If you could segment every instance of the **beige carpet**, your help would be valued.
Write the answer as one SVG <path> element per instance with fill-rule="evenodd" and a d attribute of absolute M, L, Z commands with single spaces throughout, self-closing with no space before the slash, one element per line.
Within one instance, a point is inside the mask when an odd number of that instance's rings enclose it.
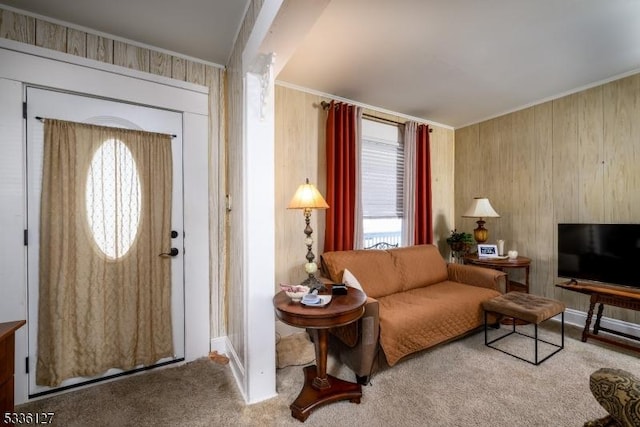
<path fill-rule="evenodd" d="M 374 376 L 369 386 L 364 387 L 362 404 L 340 402 L 322 407 L 313 412 L 304 425 L 313 426 L 341 425 L 358 426 L 487 426 L 505 427 L 524 426 L 557 427 L 580 426 L 587 420 L 607 415 L 591 396 L 588 383 L 590 373 L 601 367 L 610 366 L 638 373 L 640 366 L 638 355 L 608 348 L 598 343 L 581 343 L 578 328 L 569 328 L 565 349 L 537 367 L 484 346 L 482 332 L 422 353 Z M 158 370 L 122 380 L 37 401 L 17 407 L 18 411 L 55 411 L 54 426 L 298 426 L 303 425 L 290 416 L 289 404 L 296 398 L 303 381 L 301 367 L 291 367 L 277 370 L 277 397 L 251 406 L 245 405 L 231 375 L 229 365 L 217 365 L 206 358 L 180 367 Z M 350 380 L 354 377 L 350 371 L 332 359 L 329 363 L 330 374 Z M 514 341 L 509 344 L 511 349 L 528 353 L 530 343 Z M 554 330 L 545 334 L 551 339 L 558 338 Z"/>
<path fill-rule="evenodd" d="M 276 364 L 277 368 L 283 368 L 291 366 L 300 366 L 315 363 L 315 350 L 314 345 L 306 332 L 300 332 L 285 336 L 276 335 Z"/>

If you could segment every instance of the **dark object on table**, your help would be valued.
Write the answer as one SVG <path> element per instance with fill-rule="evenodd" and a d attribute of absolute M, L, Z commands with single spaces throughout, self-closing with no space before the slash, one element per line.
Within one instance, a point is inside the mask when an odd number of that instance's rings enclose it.
<path fill-rule="evenodd" d="M 332 294 L 335 295 L 346 295 L 347 293 L 347 288 L 345 284 L 334 284 L 332 287 Z"/>

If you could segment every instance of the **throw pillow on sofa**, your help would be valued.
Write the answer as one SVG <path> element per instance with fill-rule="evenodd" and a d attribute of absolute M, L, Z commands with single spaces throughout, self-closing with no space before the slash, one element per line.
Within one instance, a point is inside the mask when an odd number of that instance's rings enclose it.
<path fill-rule="evenodd" d="M 361 291 L 366 294 L 363 289 L 361 285 L 354 275 L 347 269 L 345 268 L 343 272 L 342 281 L 346 286 L 352 287 Z"/>

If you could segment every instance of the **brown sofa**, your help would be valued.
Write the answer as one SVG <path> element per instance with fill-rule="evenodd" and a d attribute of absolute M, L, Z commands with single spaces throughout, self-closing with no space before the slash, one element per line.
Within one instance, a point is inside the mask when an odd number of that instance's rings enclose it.
<path fill-rule="evenodd" d="M 461 336 L 481 326 L 483 322 L 482 302 L 499 295 L 504 288 L 505 274 L 495 270 L 475 266 L 446 263 L 436 247 L 431 244 L 382 250 L 361 250 L 326 252 L 321 257 L 322 274 L 331 282 L 348 284 L 362 289 L 368 297 L 363 318 L 349 325 L 331 330 L 330 351 L 337 351 L 341 360 L 355 372 L 359 383 L 366 384 L 371 374 L 383 366 L 392 366 L 405 357 L 438 344 Z M 350 272 L 345 275 L 345 268 Z"/>

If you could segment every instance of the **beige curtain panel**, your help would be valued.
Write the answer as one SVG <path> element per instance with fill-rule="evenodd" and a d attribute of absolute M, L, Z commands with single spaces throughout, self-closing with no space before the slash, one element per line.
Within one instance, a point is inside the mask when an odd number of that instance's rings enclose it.
<path fill-rule="evenodd" d="M 96 376 L 111 368 L 130 369 L 139 365 L 148 365 L 173 354 L 171 319 L 171 259 L 158 256 L 170 248 L 172 173 L 171 137 L 167 135 L 46 119 L 45 130 L 40 229 L 40 244 L 37 385 L 56 386 L 66 379 L 81 376 Z"/>
<path fill-rule="evenodd" d="M 403 186 L 404 192 L 403 197 L 404 203 L 404 207 L 402 227 L 402 241 L 404 246 L 411 246 L 415 244 L 415 228 L 416 180 L 416 157 L 417 133 L 418 123 L 413 121 L 406 121 L 404 128 L 403 136 L 404 142 L 404 169 Z"/>

